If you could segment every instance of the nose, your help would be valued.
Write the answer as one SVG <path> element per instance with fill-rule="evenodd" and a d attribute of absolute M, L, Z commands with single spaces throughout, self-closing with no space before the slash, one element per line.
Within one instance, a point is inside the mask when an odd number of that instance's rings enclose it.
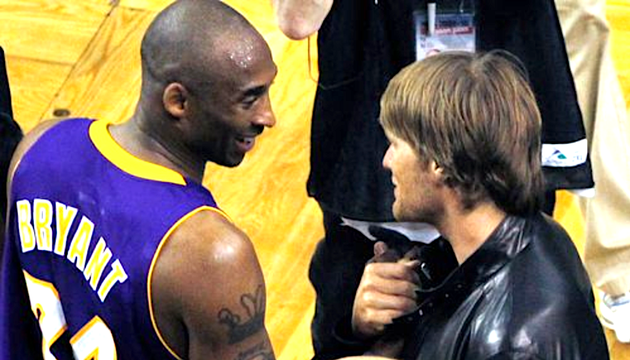
<path fill-rule="evenodd" d="M 392 145 L 389 145 L 385 154 L 383 158 L 382 163 L 383 167 L 387 169 L 391 169 L 391 165 L 392 149 Z"/>
<path fill-rule="evenodd" d="M 254 124 L 257 125 L 271 128 L 276 124 L 276 120 L 275 115 L 273 111 L 270 99 L 268 94 L 261 100 L 264 100 L 260 105 L 259 111 L 257 113 L 254 119 Z"/>

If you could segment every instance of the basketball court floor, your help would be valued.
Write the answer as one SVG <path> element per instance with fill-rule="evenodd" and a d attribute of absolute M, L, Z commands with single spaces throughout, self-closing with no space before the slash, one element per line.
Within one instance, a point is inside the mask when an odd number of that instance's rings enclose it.
<path fill-rule="evenodd" d="M 306 195 L 305 185 L 308 173 L 310 117 L 316 84 L 316 40 L 295 42 L 284 37 L 276 27 L 270 0 L 227 0 L 259 29 L 271 46 L 279 72 L 271 91 L 272 100 L 278 121 L 276 127 L 265 132 L 241 166 L 231 170 L 208 164 L 204 185 L 212 189 L 220 205 L 254 241 L 267 282 L 268 309 L 266 322 L 278 360 L 308 359 L 312 353 L 309 336 L 309 324 L 313 314 L 314 294 L 307 280 L 307 267 L 316 243 L 323 235 L 320 212 L 316 203 Z M 71 116 L 82 116 L 117 122 L 123 121 L 131 115 L 139 93 L 140 77 L 139 44 L 144 31 L 155 14 L 173 0 L 0 0 L 0 42 L 6 53 L 16 119 L 26 132 L 44 119 Z M 608 0 L 607 13 L 613 32 L 613 54 L 625 95 L 626 103 L 630 105 L 630 0 Z M 559 192 L 555 216 L 570 232 L 578 248 L 583 248 L 584 224 L 575 199 L 570 193 Z M 607 332 L 613 360 L 630 360 L 630 346 L 617 343 L 612 334 Z"/>

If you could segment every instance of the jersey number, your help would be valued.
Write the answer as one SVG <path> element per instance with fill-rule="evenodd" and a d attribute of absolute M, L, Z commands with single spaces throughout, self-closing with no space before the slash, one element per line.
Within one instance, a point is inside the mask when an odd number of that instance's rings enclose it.
<path fill-rule="evenodd" d="M 33 277 L 24 271 L 32 311 L 38 320 L 42 334 L 42 349 L 45 360 L 56 360 L 50 349 L 53 344 L 67 329 L 67 325 L 58 292 L 52 284 Z M 105 360 L 113 360 L 117 359 L 115 343 L 111 331 L 99 316 L 94 316 L 90 321 L 71 337 L 70 342 L 75 359 L 84 360 L 92 359 Z"/>

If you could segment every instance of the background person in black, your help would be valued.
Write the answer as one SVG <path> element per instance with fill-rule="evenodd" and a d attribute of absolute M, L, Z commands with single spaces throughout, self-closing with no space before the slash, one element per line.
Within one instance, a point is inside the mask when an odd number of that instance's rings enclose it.
<path fill-rule="evenodd" d="M 0 194 L 0 240 L 4 235 L 4 225 L 6 214 L 6 207 L 7 203 L 6 192 L 6 184 L 8 168 L 14 151 L 23 135 L 19 125 L 13 120 L 12 103 L 4 53 L 3 49 L 0 46 L 0 184 L 2 184 Z M 0 241 L 0 254 L 2 254 L 2 245 L 3 241 Z"/>
<path fill-rule="evenodd" d="M 19 126 L 13 119 L 12 104 L 9 83 L 6 68 L 5 58 L 3 49 L 0 46 L 0 138 L 0 178 L 5 185 L 6 183 L 7 171 L 11 157 L 18 143 L 22 137 L 22 132 Z M 0 210 L 3 221 L 6 214 L 6 191 L 3 190 L 0 199 Z M 6 187 L 3 185 L 3 189 Z"/>
<path fill-rule="evenodd" d="M 299 39 L 308 37 L 318 31 L 319 84 L 314 105 L 311 141 L 311 171 L 308 182 L 308 194 L 317 200 L 323 211 L 326 236 L 319 244 L 311 262 L 309 277 L 317 293 L 316 314 L 311 327 L 316 359 L 331 359 L 351 352 L 351 348 L 333 336 L 333 329 L 341 318 L 350 314 L 355 293 L 366 261 L 373 256 L 373 242 L 363 233 L 343 224 L 355 219 L 364 228 L 369 224 L 394 221 L 391 211 L 393 196 L 389 173 L 382 168 L 381 160 L 387 146 L 386 138 L 378 122 L 380 97 L 388 82 L 400 69 L 416 60 L 413 21 L 414 6 L 427 6 L 425 1 L 399 0 L 343 0 L 273 0 L 280 29 L 290 38 Z M 519 57 L 527 69 L 543 120 L 542 139 L 551 156 L 543 165 L 547 191 L 546 212 L 551 213 L 554 201 L 554 190 L 591 188 L 593 184 L 584 130 L 558 19 L 553 0 L 509 1 L 477 0 L 474 4 L 476 11 L 476 50 L 506 49 Z M 460 1 L 437 1 L 438 6 L 456 6 Z M 574 160 L 569 167 L 557 160 L 562 158 Z"/>

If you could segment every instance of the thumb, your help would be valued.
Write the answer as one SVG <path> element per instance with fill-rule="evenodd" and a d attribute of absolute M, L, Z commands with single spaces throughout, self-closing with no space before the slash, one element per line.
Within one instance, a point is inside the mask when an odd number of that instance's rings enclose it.
<path fill-rule="evenodd" d="M 389 249 L 386 243 L 382 241 L 379 241 L 374 244 L 374 248 L 373 249 L 375 257 L 381 256 L 382 255 L 389 250 Z"/>

